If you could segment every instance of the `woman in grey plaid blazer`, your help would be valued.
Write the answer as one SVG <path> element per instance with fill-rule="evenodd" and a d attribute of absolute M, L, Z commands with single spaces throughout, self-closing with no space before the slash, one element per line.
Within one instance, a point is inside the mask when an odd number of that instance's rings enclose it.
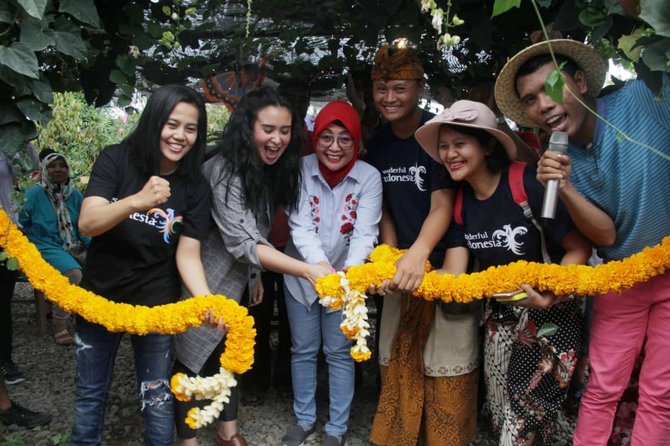
<path fill-rule="evenodd" d="M 245 95 L 232 114 L 224 130 L 223 137 L 215 155 L 205 163 L 203 170 L 212 190 L 212 221 L 207 238 L 202 247 L 202 258 L 208 284 L 212 293 L 224 295 L 239 302 L 247 294 L 251 306 L 262 301 L 263 290 L 260 275 L 262 269 L 299 276 L 312 281 L 332 271 L 323 265 L 311 265 L 287 256 L 274 248 L 266 239 L 271 225 L 271 218 L 276 207 L 292 208 L 296 202 L 299 182 L 299 151 L 304 133 L 301 120 L 291 109 L 290 104 L 273 88 L 261 88 Z M 224 332 L 203 326 L 176 336 L 176 360 L 175 371 L 206 376 L 218 373 L 219 357 L 223 349 Z M 218 434 L 215 439 L 217 446 L 246 446 L 246 441 L 237 431 L 237 389 L 233 388 L 229 403 L 219 417 Z M 196 402 L 177 402 L 175 412 L 177 430 L 184 446 L 197 445 L 196 432 L 185 424 L 186 413 Z"/>

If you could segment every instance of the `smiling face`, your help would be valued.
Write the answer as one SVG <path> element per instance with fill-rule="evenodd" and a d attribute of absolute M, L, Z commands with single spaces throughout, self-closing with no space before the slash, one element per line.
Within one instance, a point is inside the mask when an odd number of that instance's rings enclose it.
<path fill-rule="evenodd" d="M 442 126 L 439 133 L 438 140 L 438 156 L 448 171 L 452 179 L 456 181 L 466 181 L 471 182 L 474 178 L 490 173 L 486 164 L 486 150 L 479 141 L 478 139 L 473 136 L 459 132 L 447 126 Z"/>
<path fill-rule="evenodd" d="M 562 104 L 555 102 L 545 91 L 544 84 L 549 74 L 554 68 L 551 63 L 547 63 L 530 74 L 519 76 L 516 81 L 516 88 L 527 116 L 546 132 L 559 131 L 566 132 L 571 140 L 578 142 L 590 142 L 593 135 L 593 127 L 595 120 L 585 108 L 564 87 Z M 572 77 L 564 72 L 565 86 L 579 97 L 582 101 L 586 102 L 587 85 L 585 73 L 579 69 Z"/>
<path fill-rule="evenodd" d="M 270 105 L 263 108 L 259 111 L 253 126 L 253 139 L 257 149 L 259 157 L 262 163 L 266 165 L 273 165 L 278 161 L 287 148 L 291 140 L 292 115 L 290 110 L 286 107 Z"/>
<path fill-rule="evenodd" d="M 423 92 L 423 82 L 416 80 L 375 80 L 373 83 L 373 99 L 376 109 L 387 120 L 391 122 L 395 122 L 410 118 L 416 110 L 419 98 Z"/>
<path fill-rule="evenodd" d="M 49 163 L 47 167 L 47 173 L 51 182 L 55 184 L 64 184 L 69 178 L 69 168 L 67 164 L 64 159 L 59 157 Z"/>
<path fill-rule="evenodd" d="M 160 140 L 160 150 L 162 156 L 160 166 L 160 173 L 164 175 L 172 173 L 177 169 L 179 161 L 191 150 L 198 136 L 198 119 L 199 115 L 198 110 L 194 105 L 184 102 L 180 102 L 174 107 L 161 131 Z"/>
<path fill-rule="evenodd" d="M 344 127 L 334 124 L 329 124 L 321 133 L 317 138 L 315 150 L 318 160 L 328 169 L 332 171 L 337 171 L 343 168 L 353 159 L 355 150 L 355 144 L 351 135 Z"/>

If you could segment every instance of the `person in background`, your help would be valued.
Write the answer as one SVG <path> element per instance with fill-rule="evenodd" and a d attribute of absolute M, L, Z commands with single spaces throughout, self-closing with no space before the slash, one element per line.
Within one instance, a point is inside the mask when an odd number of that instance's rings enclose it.
<path fill-rule="evenodd" d="M 315 153 L 301 159 L 301 187 L 298 205 L 289 216 L 291 239 L 286 250 L 288 256 L 311 263 L 319 263 L 332 270 L 345 270 L 352 266 L 364 263 L 376 243 L 381 215 L 382 189 L 380 175 L 371 165 L 357 159 L 361 142 L 361 127 L 359 115 L 351 105 L 343 101 L 333 101 L 326 105 L 316 117 L 313 138 Z M 346 338 L 340 327 L 343 317 L 342 310 L 334 310 L 321 306 L 313 286 L 306 280 L 286 275 L 285 280 L 287 295 L 286 302 L 292 337 L 292 370 L 294 394 L 293 408 L 298 422 L 282 438 L 282 446 L 299 446 L 316 431 L 316 417 L 317 359 L 322 346 L 328 368 L 329 398 L 329 420 L 325 426 L 326 435 L 322 446 L 345 446 L 350 408 L 354 393 L 354 362 L 350 353 L 352 342 Z"/>
<path fill-rule="evenodd" d="M 32 411 L 11 400 L 6 384 L 13 384 L 24 381 L 23 375 L 11 359 L 12 345 L 12 324 L 11 301 L 16 281 L 17 271 L 8 270 L 6 262 L 0 262 L 0 344 L 2 354 L 0 365 L 4 379 L 0 379 L 0 420 L 3 424 L 10 425 L 15 424 L 26 428 L 30 428 L 49 423 L 52 415 Z M 0 205 L 14 223 L 16 219 L 16 206 L 12 198 L 13 182 L 16 172 L 10 161 L 3 152 L 0 152 Z"/>
<path fill-rule="evenodd" d="M 204 164 L 203 171 L 212 192 L 211 224 L 203 246 L 202 255 L 208 285 L 212 292 L 239 301 L 248 300 L 250 307 L 262 302 L 264 291 L 260 275 L 262 269 L 299 276 L 313 282 L 319 277 L 330 273 L 330 269 L 322 265 L 313 265 L 291 258 L 273 247 L 267 239 L 276 207 L 291 209 L 296 205 L 299 183 L 298 158 L 303 136 L 302 122 L 292 110 L 290 103 L 273 88 L 261 87 L 245 95 L 236 106 L 223 132 L 223 137 L 215 155 Z M 176 336 L 174 372 L 211 376 L 219 371 L 219 359 L 224 347 L 224 333 L 220 330 L 204 326 L 189 330 Z M 232 387 L 229 402 L 219 416 L 215 441 L 218 446 L 246 446 L 247 442 L 237 429 L 238 395 L 237 387 Z M 177 431 L 183 446 L 198 445 L 197 432 L 189 427 L 185 422 L 188 411 L 198 403 L 193 401 L 183 402 L 177 401 L 175 412 Z"/>
<path fill-rule="evenodd" d="M 660 91 L 655 95 L 641 80 L 628 80 L 622 88 L 596 99 L 603 86 L 608 70 L 607 62 L 589 45 L 567 39 L 554 39 L 529 46 L 510 59 L 501 72 L 496 84 L 496 99 L 502 113 L 527 127 L 535 126 L 548 133 L 560 131 L 567 133 L 569 140 L 567 154 L 545 151 L 538 165 L 538 179 L 544 183 L 550 180 L 559 180 L 559 195 L 579 230 L 591 240 L 605 262 L 623 259 L 661 242 L 670 232 L 670 164 L 666 159 L 670 154 L 670 84 L 667 73 L 662 75 Z M 637 359 L 644 347 L 644 354 L 639 381 L 639 397 L 631 444 L 650 446 L 667 445 L 670 432 L 670 347 L 666 335 L 670 327 L 670 270 L 622 291 L 608 293 L 594 298 L 589 348 L 590 375 L 581 401 L 573 445 L 605 446 L 610 438 L 617 404 L 626 388 Z M 545 90 L 544 83 L 554 66 L 550 46 L 556 56 L 565 80 L 561 104 L 555 101 Z M 605 124 L 591 110 L 608 119 Z"/>
<path fill-rule="evenodd" d="M 455 275 L 466 273 L 472 257 L 476 259 L 481 270 L 522 260 L 533 262 L 555 262 L 564 265 L 586 263 L 591 253 L 590 244 L 574 227 L 564 207 L 559 207 L 555 220 L 542 230 L 535 216 L 541 215 L 544 189 L 535 178 L 535 170 L 523 164 L 514 162 L 518 150 L 512 138 L 498 128 L 495 113 L 482 103 L 461 99 L 416 131 L 416 138 L 427 153 L 443 164 L 453 180 L 461 184 L 455 210 L 455 221 L 449 229 L 443 271 Z M 562 301 L 551 293 L 540 293 L 527 285 L 522 285 L 527 297 L 510 303 L 501 303 L 492 299 L 487 300 L 484 318 L 486 325 L 484 340 L 486 403 L 500 446 L 529 445 L 549 445 L 581 347 L 582 320 L 573 296 Z M 528 198 L 526 202 L 532 215 L 514 200 L 515 192 L 510 184 L 517 181 L 513 169 L 522 169 L 518 179 Z M 539 336 L 540 330 L 550 326 L 556 327 L 556 333 Z"/>
<path fill-rule="evenodd" d="M 396 263 L 397 271 L 392 281 L 372 291 L 384 295 L 380 333 L 379 357 L 381 380 L 381 393 L 370 436 L 371 441 L 378 445 L 415 446 L 422 436 L 428 446 L 443 445 L 446 437 L 454 444 L 466 444 L 475 433 L 477 417 L 461 417 L 467 411 L 462 408 L 458 396 L 477 387 L 478 349 L 464 337 L 454 337 L 452 330 L 458 331 L 463 327 L 448 321 L 443 311 L 437 309 L 436 303 L 412 297 L 411 293 L 418 288 L 424 276 L 426 261 L 436 266 L 441 265 L 444 258 L 445 246 L 443 239 L 452 217 L 454 187 L 442 166 L 425 153 L 414 137 L 414 132 L 433 115 L 417 107 L 424 88 L 424 71 L 415 49 L 384 46 L 376 54 L 371 72 L 375 107 L 387 121 L 379 127 L 368 141 L 366 161 L 378 169 L 382 175 L 384 203 L 380 229 L 381 242 L 408 250 Z M 457 339 L 458 343 L 440 342 L 444 338 Z"/>
<path fill-rule="evenodd" d="M 72 186 L 68 162 L 65 156 L 50 149 L 45 149 L 40 152 L 41 168 L 39 183 L 26 191 L 24 204 L 19 214 L 19 222 L 28 238 L 38 249 L 45 260 L 62 274 L 67 277 L 72 284 L 77 285 L 81 282 L 84 255 L 91 239 L 81 234 L 78 229 L 78 222 L 83 195 Z M 57 345 L 71 345 L 74 341 L 68 329 L 69 313 L 63 310 L 56 304 L 52 304 L 53 316 L 53 337 Z"/>
<path fill-rule="evenodd" d="M 207 118 L 203 100 L 193 89 L 179 85 L 167 85 L 156 90 L 150 97 L 133 132 L 119 144 L 106 147 L 95 160 L 79 218 L 79 232 L 93 237 L 88 253 L 81 286 L 113 301 L 150 307 L 176 302 L 183 284 L 191 295 L 209 294 L 200 255 L 200 247 L 209 226 L 210 196 L 208 185 L 199 170 L 206 145 Z M 111 332 L 104 327 L 76 317 L 76 384 L 71 442 L 73 446 L 101 444 L 107 394 L 113 375 L 115 358 L 123 333 Z M 157 333 L 130 336 L 134 352 L 137 389 L 144 417 L 144 444 L 148 446 L 171 445 L 174 440 L 173 397 L 169 384 L 172 361 L 173 336 Z"/>

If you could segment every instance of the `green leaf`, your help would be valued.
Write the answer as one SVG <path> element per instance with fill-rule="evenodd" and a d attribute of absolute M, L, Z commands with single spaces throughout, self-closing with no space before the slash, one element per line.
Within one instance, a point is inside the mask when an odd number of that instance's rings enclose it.
<path fill-rule="evenodd" d="M 545 81 L 545 91 L 555 102 L 559 103 L 563 103 L 563 96 L 564 78 L 562 73 L 558 70 L 555 69 L 550 72 Z"/>
<path fill-rule="evenodd" d="M 47 0 L 17 0 L 17 1 L 29 15 L 36 18 L 41 20 L 43 17 L 45 9 L 47 4 Z"/>
<path fill-rule="evenodd" d="M 593 28 L 605 22 L 607 17 L 606 13 L 602 10 L 598 8 L 592 7 L 588 7 L 579 13 L 579 19 L 581 23 L 588 27 Z"/>
<path fill-rule="evenodd" d="M 20 40 L 27 45 L 34 51 L 40 51 L 50 46 L 54 45 L 55 41 L 54 31 L 47 27 L 43 27 L 43 22 L 30 17 L 27 17 L 21 24 Z"/>
<path fill-rule="evenodd" d="M 18 260 L 15 258 L 11 257 L 7 259 L 6 264 L 7 269 L 11 271 L 15 271 L 18 270 L 18 265 L 19 267 Z"/>
<path fill-rule="evenodd" d="M 632 33 L 628 35 L 623 35 L 619 38 L 617 46 L 618 49 L 622 50 L 627 57 L 635 62 L 639 62 L 641 51 L 641 47 L 635 46 L 636 42 L 642 36 L 643 28 L 639 28 Z"/>
<path fill-rule="evenodd" d="M 644 0 L 641 4 L 640 18 L 653 27 L 658 35 L 666 37 L 670 37 L 670 9 L 667 0 Z"/>
<path fill-rule="evenodd" d="M 503 13 L 515 7 L 519 8 L 522 0 L 495 0 L 491 17 L 494 17 Z"/>
<path fill-rule="evenodd" d="M 123 84 L 129 82 L 124 74 L 124 73 L 117 69 L 115 69 L 110 72 L 109 76 L 109 80 L 115 83 L 116 84 Z"/>
<path fill-rule="evenodd" d="M 0 250 L 0 262 L 3 261 L 5 261 L 8 257 L 8 253 L 7 255 L 6 251 L 2 250 L 1 252 Z"/>
<path fill-rule="evenodd" d="M 9 159 L 15 155 L 25 144 L 26 139 L 23 134 L 21 124 L 15 123 L 0 126 L 0 151 L 7 155 Z"/>
<path fill-rule="evenodd" d="M 0 125 L 12 123 L 21 123 L 25 119 L 24 115 L 20 111 L 15 105 L 0 105 Z"/>
<path fill-rule="evenodd" d="M 116 64 L 125 75 L 131 77 L 135 75 L 136 64 L 133 58 L 128 55 L 118 55 L 116 59 Z"/>
<path fill-rule="evenodd" d="M 537 4 L 542 7 L 544 8 L 548 8 L 551 6 L 552 2 L 552 0 L 536 0 Z"/>
<path fill-rule="evenodd" d="M 27 45 L 21 42 L 14 42 L 10 47 L 0 46 L 0 65 L 6 66 L 17 73 L 36 79 L 39 77 L 38 72 L 38 63 L 37 58 L 33 50 Z"/>
<path fill-rule="evenodd" d="M 539 339 L 544 337 L 548 337 L 554 335 L 558 332 L 559 328 L 556 324 L 549 323 L 542 325 L 538 330 L 536 336 Z"/>
<path fill-rule="evenodd" d="M 7 2 L 3 2 L 1 3 L 0 4 L 0 23 L 13 23 L 13 15 L 11 11 Z"/>
<path fill-rule="evenodd" d="M 80 60 L 86 58 L 86 45 L 80 35 L 69 32 L 55 31 L 55 46 L 57 50 L 76 59 Z"/>
<path fill-rule="evenodd" d="M 51 85 L 49 81 L 45 76 L 41 74 L 39 80 L 31 80 L 31 87 L 33 96 L 43 103 L 50 104 L 53 100 L 53 91 Z"/>
<path fill-rule="evenodd" d="M 100 19 L 93 0 L 60 0 L 59 12 L 67 13 L 71 15 L 80 22 L 91 25 L 95 27 L 100 27 Z"/>
<path fill-rule="evenodd" d="M 23 99 L 16 102 L 16 105 L 21 111 L 25 116 L 32 120 L 41 123 L 45 123 L 48 119 L 48 115 L 43 114 L 43 104 L 37 100 L 30 98 L 26 98 L 28 99 Z"/>
<path fill-rule="evenodd" d="M 668 63 L 670 59 L 670 40 L 666 39 L 663 39 L 646 46 L 642 52 L 642 60 L 647 67 L 652 71 L 668 71 Z"/>

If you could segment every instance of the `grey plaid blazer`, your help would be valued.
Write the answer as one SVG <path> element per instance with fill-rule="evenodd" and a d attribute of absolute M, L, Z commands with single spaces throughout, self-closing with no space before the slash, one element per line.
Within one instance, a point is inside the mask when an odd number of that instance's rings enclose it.
<path fill-rule="evenodd" d="M 203 173 L 209 184 L 212 191 L 212 222 L 206 239 L 201 248 L 201 255 L 209 288 L 213 294 L 221 294 L 239 302 L 247 285 L 252 292 L 260 279 L 261 266 L 256 251 L 256 244 L 261 243 L 272 246 L 266 239 L 269 233 L 271 224 L 271 210 L 269 204 L 264 215 L 256 216 L 249 210 L 245 208 L 241 180 L 236 177 L 229 179 L 224 170 L 225 161 L 219 154 L 204 163 Z M 200 326 L 175 336 L 175 355 L 177 359 L 195 373 L 199 372 L 207 359 L 223 338 L 223 334 L 216 329 Z M 190 298 L 190 295 L 182 295 L 182 300 Z"/>

